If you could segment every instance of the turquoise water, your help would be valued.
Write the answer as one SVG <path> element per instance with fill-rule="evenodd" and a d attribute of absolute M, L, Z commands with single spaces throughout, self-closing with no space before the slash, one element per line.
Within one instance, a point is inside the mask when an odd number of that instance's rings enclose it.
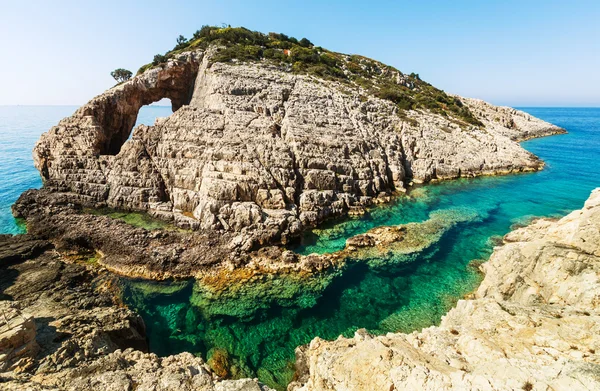
<path fill-rule="evenodd" d="M 24 227 L 12 217 L 10 208 L 22 192 L 28 189 L 41 187 L 42 183 L 38 172 L 33 166 L 32 149 L 42 133 L 48 130 L 63 118 L 72 114 L 78 108 L 74 106 L 0 106 L 0 234 L 15 234 L 24 232 Z M 171 108 L 162 106 L 144 106 L 138 115 L 138 124 L 153 125 L 155 117 L 164 117 L 171 114 Z"/>
<path fill-rule="evenodd" d="M 203 356 L 220 373 L 234 377 L 255 376 L 271 386 L 282 390 L 293 377 L 294 349 L 316 337 L 334 339 L 339 335 L 351 336 L 359 327 L 378 334 L 401 331 L 408 332 L 438 323 L 441 317 L 460 298 L 477 288 L 481 278 L 472 260 L 487 260 L 495 243 L 515 225 L 525 224 L 535 216 L 558 217 L 580 207 L 593 188 L 600 185 L 600 109 L 525 108 L 529 113 L 566 128 L 569 134 L 528 141 L 522 145 L 546 161 L 547 167 L 543 172 L 499 177 L 467 179 L 420 187 L 391 205 L 376 208 L 361 218 L 338 221 L 307 234 L 293 249 L 303 254 L 332 252 L 343 248 L 347 238 L 377 226 L 426 221 L 432 212 L 449 209 L 475 217 L 449 230 L 433 247 L 426 250 L 410 263 L 394 263 L 391 255 L 370 266 L 359 262 L 340 272 L 321 276 L 325 290 L 314 289 L 313 279 L 299 286 L 297 281 L 281 278 L 249 284 L 235 296 L 222 297 L 211 295 L 190 283 L 178 286 L 174 293 L 174 285 L 126 281 L 124 295 L 128 303 L 142 314 L 147 324 L 151 349 L 161 355 L 190 351 Z"/>
<path fill-rule="evenodd" d="M 449 209 L 475 217 L 453 227 L 432 247 L 423 252 L 412 263 L 392 263 L 384 256 L 379 263 L 357 263 L 337 273 L 326 273 L 309 282 L 282 278 L 249 284 L 233 298 L 210 295 L 192 283 L 149 283 L 124 280 L 124 299 L 143 316 L 147 325 L 151 350 L 161 355 L 190 351 L 206 358 L 217 372 L 235 377 L 256 376 L 271 386 L 281 389 L 293 378 L 294 349 L 317 336 L 331 340 L 341 334 L 350 336 L 359 328 L 366 328 L 375 333 L 416 330 L 437 323 L 442 315 L 459 299 L 476 288 L 481 277 L 469 262 L 488 257 L 497 239 L 508 232 L 513 225 L 525 223 L 534 216 L 561 216 L 574 209 L 580 208 L 592 189 L 600 184 L 600 109 L 525 108 L 529 113 L 566 128 L 569 134 L 528 141 L 522 145 L 546 161 L 547 169 L 538 173 L 454 181 L 421 187 L 392 204 L 374 209 L 361 218 L 338 221 L 306 235 L 294 248 L 300 253 L 331 252 L 343 248 L 346 238 L 377 226 L 426 221 L 432 212 Z M 0 232 L 20 232 L 8 208 L 23 190 L 40 185 L 37 173 L 31 166 L 30 150 L 38 136 L 75 108 L 0 108 Z M 139 116 L 150 124 L 155 117 L 168 115 L 171 109 L 147 107 Z"/>

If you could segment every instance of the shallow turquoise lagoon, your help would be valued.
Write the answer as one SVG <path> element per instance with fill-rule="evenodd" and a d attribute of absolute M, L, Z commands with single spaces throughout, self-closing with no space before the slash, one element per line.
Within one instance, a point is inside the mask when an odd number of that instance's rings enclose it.
<path fill-rule="evenodd" d="M 300 253 L 331 252 L 343 248 L 346 239 L 376 226 L 425 221 L 432 212 L 450 209 L 475 217 L 452 228 L 433 246 L 409 264 L 380 265 L 371 268 L 363 264 L 356 264 L 335 275 L 324 275 L 331 281 L 327 288 L 301 300 L 279 301 L 277 297 L 261 295 L 250 286 L 236 302 L 257 302 L 256 311 L 239 316 L 231 316 L 232 303 L 204 296 L 190 282 L 151 283 L 123 280 L 125 300 L 145 318 L 151 349 L 161 356 L 188 350 L 207 358 L 216 370 L 234 377 L 255 376 L 272 386 L 282 390 L 293 377 L 294 349 L 317 336 L 331 340 L 342 334 L 350 337 L 358 328 L 366 328 L 374 333 L 402 331 L 408 332 L 438 323 L 442 315 L 459 299 L 476 288 L 481 278 L 471 261 L 488 258 L 498 238 L 505 234 L 516 224 L 524 224 L 537 215 L 559 217 L 581 206 L 593 188 L 600 185 L 600 109 L 556 108 L 524 108 L 527 112 L 565 128 L 569 134 L 528 141 L 522 145 L 548 163 L 546 169 L 538 173 L 454 181 L 417 188 L 390 205 L 376 208 L 363 217 L 332 222 L 304 236 L 293 248 Z M 41 132 L 72 112 L 74 108 L 0 108 L 0 233 L 14 233 L 20 231 L 9 211 L 10 205 L 24 189 L 40 186 L 37 173 L 32 167 L 30 150 Z M 169 115 L 169 108 L 148 113 L 145 123 L 152 123 L 154 117 Z M 282 294 L 303 288 L 290 283 L 281 287 Z M 273 284 L 285 285 L 286 280 L 274 280 Z"/>

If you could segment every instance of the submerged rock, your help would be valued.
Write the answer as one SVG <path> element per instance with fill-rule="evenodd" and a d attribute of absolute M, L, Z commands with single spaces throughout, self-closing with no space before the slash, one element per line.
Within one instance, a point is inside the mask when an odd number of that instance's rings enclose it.
<path fill-rule="evenodd" d="M 288 386 L 290 391 L 319 390 L 427 389 L 433 390 L 474 389 L 496 390 L 599 389 L 600 383 L 597 375 L 600 370 L 600 208 L 600 188 L 592 193 L 582 210 L 575 211 L 558 221 L 541 220 L 506 235 L 504 246 L 496 248 L 488 262 L 481 266 L 486 275 L 473 300 L 461 300 L 442 320 L 440 325 L 409 334 L 390 334 L 374 337 L 361 330 L 352 338 L 328 342 L 317 338 L 308 345 L 297 350 L 297 381 Z"/>
<path fill-rule="evenodd" d="M 432 256 L 433 248 L 448 231 L 459 224 L 474 220 L 479 217 L 471 210 L 450 209 L 433 212 L 428 220 L 418 223 L 412 223 L 396 226 L 386 226 L 373 228 L 366 233 L 349 238 L 344 249 L 333 253 L 323 254 L 298 255 L 290 251 L 277 248 L 268 248 L 251 253 L 247 264 L 236 267 L 213 267 L 197 274 L 191 301 L 208 319 L 214 315 L 227 315 L 242 319 L 253 318 L 258 310 L 274 307 L 290 307 L 309 308 L 314 306 L 324 290 L 349 266 L 356 263 L 363 263 L 372 269 L 383 268 L 390 268 L 413 262 L 421 257 Z"/>

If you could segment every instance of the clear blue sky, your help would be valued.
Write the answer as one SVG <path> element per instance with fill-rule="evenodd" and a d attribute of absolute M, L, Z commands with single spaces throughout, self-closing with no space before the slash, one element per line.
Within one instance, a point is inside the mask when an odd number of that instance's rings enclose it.
<path fill-rule="evenodd" d="M 264 32 L 282 32 L 298 38 L 307 37 L 313 42 L 334 51 L 362 54 L 392 65 L 405 72 L 418 72 L 423 79 L 448 92 L 485 99 L 494 103 L 517 106 L 600 106 L 600 1 L 509 0 L 445 1 L 282 1 L 153 1 L 0 0 L 0 104 L 82 104 L 114 84 L 109 72 L 120 66 L 135 71 L 155 55 L 173 47 L 179 33 L 188 37 L 204 24 L 230 24 Z"/>

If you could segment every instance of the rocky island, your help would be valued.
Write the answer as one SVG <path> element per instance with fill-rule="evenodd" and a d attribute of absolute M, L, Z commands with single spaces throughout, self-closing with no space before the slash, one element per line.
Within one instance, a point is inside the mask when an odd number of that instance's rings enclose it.
<path fill-rule="evenodd" d="M 565 130 L 511 108 L 497 107 L 478 100 L 449 95 L 421 80 L 417 74 L 406 75 L 391 67 L 365 57 L 335 53 L 305 42 L 303 46 L 283 34 L 264 35 L 241 28 L 207 28 L 193 40 L 139 70 L 140 74 L 93 99 L 41 137 L 34 150 L 34 161 L 44 180 L 44 189 L 24 194 L 14 208 L 15 215 L 27 219 L 32 233 L 47 235 L 58 247 L 75 246 L 103 253 L 98 263 L 122 274 L 154 278 L 193 276 L 218 264 L 245 264 L 248 253 L 269 245 L 283 243 L 327 219 L 364 211 L 365 207 L 389 200 L 392 195 L 403 192 L 410 184 L 457 178 L 540 170 L 544 163 L 521 147 L 517 141 L 560 133 Z M 133 231 L 117 235 L 127 240 L 114 243 L 114 231 L 128 228 L 106 226 L 106 220 L 78 212 L 84 207 L 143 211 L 194 233 L 166 233 L 157 238 Z M 140 107 L 169 97 L 175 113 L 151 126 L 140 126 L 132 131 Z"/>
<path fill-rule="evenodd" d="M 262 284 L 260 275 L 285 280 L 299 291 L 320 292 L 330 284 L 324 270 L 342 270 L 348 262 L 364 262 L 376 267 L 381 253 L 393 253 L 396 262 L 410 262 L 414 254 L 429 248 L 450 228 L 474 217 L 449 211 L 433 214 L 424 222 L 377 228 L 348 240 L 344 249 L 330 254 L 299 255 L 285 246 L 305 231 L 329 219 L 362 213 L 373 205 L 391 201 L 415 184 L 468 177 L 542 170 L 544 163 L 519 145 L 519 141 L 560 133 L 564 130 L 517 110 L 448 94 L 411 75 L 365 57 L 337 53 L 279 34 L 260 34 L 242 28 L 207 28 L 139 71 L 138 75 L 94 98 L 41 137 L 34 150 L 34 161 L 44 181 L 43 189 L 26 191 L 12 209 L 15 215 L 26 220 L 28 234 L 0 239 L 0 385 L 8 389 L 95 390 L 267 390 L 257 379 L 226 380 L 227 373 L 214 358 L 208 362 L 189 353 L 163 357 L 148 352 L 144 321 L 123 303 L 117 275 L 156 280 L 194 278 L 198 288 L 227 304 L 235 302 L 247 281 L 258 281 L 261 296 L 281 295 L 279 285 Z M 296 377 L 289 390 L 456 389 L 554 389 L 598 386 L 598 271 L 600 215 L 597 190 L 583 208 L 558 221 L 541 220 L 511 233 L 482 268 L 486 276 L 473 299 L 462 301 L 435 327 L 412 333 L 373 337 L 360 330 L 353 339 L 317 340 L 297 350 Z M 173 114 L 151 125 L 134 127 L 140 107 L 165 98 L 172 101 Z M 109 217 L 104 209 L 147 214 L 165 223 L 165 229 L 148 230 Z M 251 299 L 231 309 L 238 315 L 258 304 Z"/>

